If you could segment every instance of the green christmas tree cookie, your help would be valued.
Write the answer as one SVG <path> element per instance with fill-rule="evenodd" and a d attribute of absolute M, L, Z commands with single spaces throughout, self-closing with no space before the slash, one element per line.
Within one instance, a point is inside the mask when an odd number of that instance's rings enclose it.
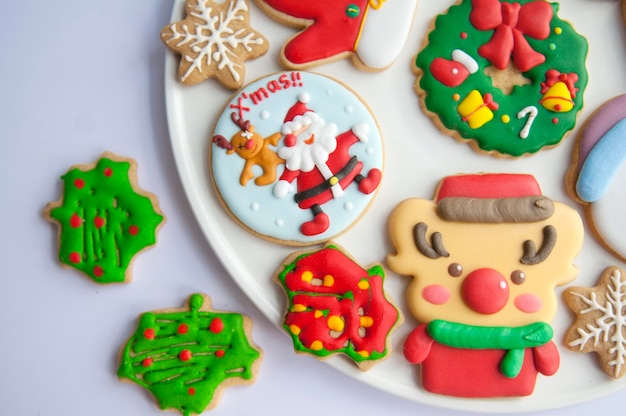
<path fill-rule="evenodd" d="M 98 283 L 126 282 L 130 280 L 130 266 L 134 256 L 144 249 L 155 244 L 157 231 L 166 219 L 160 210 L 156 196 L 138 188 L 136 174 L 137 166 L 133 159 L 121 157 L 109 152 L 104 152 L 98 161 L 90 165 L 73 166 L 62 178 L 64 182 L 64 192 L 61 200 L 47 204 L 43 216 L 59 225 L 59 259 L 63 265 L 72 267 L 82 272 Z"/>
<path fill-rule="evenodd" d="M 252 323 L 251 319 L 241 314 L 210 311 L 210 298 L 202 294 L 193 294 L 188 300 L 188 308 L 143 313 L 133 335 L 121 350 L 118 378 L 131 380 L 147 389 L 156 399 L 161 409 L 176 409 L 186 416 L 201 413 L 207 408 L 216 407 L 222 389 L 228 385 L 253 383 L 262 352 L 251 340 L 250 335 Z"/>

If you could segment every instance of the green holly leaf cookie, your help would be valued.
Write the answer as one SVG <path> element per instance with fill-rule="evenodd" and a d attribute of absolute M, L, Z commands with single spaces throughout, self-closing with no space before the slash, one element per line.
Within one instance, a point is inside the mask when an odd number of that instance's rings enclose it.
<path fill-rule="evenodd" d="M 262 352 L 250 339 L 252 320 L 241 314 L 210 311 L 210 298 L 202 294 L 194 294 L 188 300 L 188 308 L 143 313 L 134 333 L 121 351 L 120 365 L 117 374 L 120 379 L 128 379 L 147 389 L 156 399 L 161 409 L 176 409 L 184 415 L 201 414 L 207 407 L 212 408 L 217 405 L 222 388 L 228 385 L 253 383 Z"/>
<path fill-rule="evenodd" d="M 130 280 L 130 266 L 135 255 L 156 243 L 156 233 L 166 219 L 160 210 L 156 196 L 138 188 L 136 175 L 137 165 L 133 159 L 121 157 L 106 151 L 96 162 L 90 165 L 74 166 L 61 178 L 64 182 L 64 193 L 59 201 L 49 203 L 44 210 L 44 217 L 59 225 L 59 259 L 62 264 L 79 270 L 98 283 L 126 282 Z"/>

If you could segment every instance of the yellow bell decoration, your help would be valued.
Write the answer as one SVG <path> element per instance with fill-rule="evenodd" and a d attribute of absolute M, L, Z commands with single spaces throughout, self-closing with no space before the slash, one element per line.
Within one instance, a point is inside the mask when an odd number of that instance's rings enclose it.
<path fill-rule="evenodd" d="M 475 129 L 479 128 L 493 119 L 494 115 L 492 110 L 496 110 L 498 108 L 498 104 L 493 101 L 492 95 L 488 93 L 483 96 L 478 90 L 472 90 L 461 102 L 456 109 L 462 117 L 463 121 L 468 123 L 470 128 Z"/>
<path fill-rule="evenodd" d="M 570 112 L 574 106 L 574 102 L 569 89 L 564 82 L 556 82 L 544 93 L 540 102 L 543 107 L 550 111 L 557 112 Z"/>

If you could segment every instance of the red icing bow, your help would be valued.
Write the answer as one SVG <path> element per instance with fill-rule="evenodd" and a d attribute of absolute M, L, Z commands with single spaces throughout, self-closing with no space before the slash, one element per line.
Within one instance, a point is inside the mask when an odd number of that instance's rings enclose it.
<path fill-rule="evenodd" d="M 541 40 L 546 39 L 550 33 L 550 22 L 553 16 L 553 11 L 551 5 L 543 0 L 535 1 L 522 5 L 518 3 L 502 3 L 498 0 L 472 0 L 473 9 L 470 15 L 470 21 L 477 30 L 494 30 L 493 35 L 489 41 L 477 50 L 480 55 L 491 62 L 494 66 L 501 70 L 505 69 L 508 65 L 512 54 L 514 63 L 520 71 L 524 72 L 529 70 L 545 61 L 545 56 L 533 50 L 524 36 Z"/>
<path fill-rule="evenodd" d="M 558 82 L 563 82 L 566 86 L 570 93 L 572 98 L 576 98 L 576 93 L 579 89 L 574 86 L 578 79 L 578 75 L 574 73 L 565 74 L 553 69 L 549 69 L 545 75 L 546 81 L 541 83 L 541 93 L 544 94 L 549 90 L 549 88 Z"/>

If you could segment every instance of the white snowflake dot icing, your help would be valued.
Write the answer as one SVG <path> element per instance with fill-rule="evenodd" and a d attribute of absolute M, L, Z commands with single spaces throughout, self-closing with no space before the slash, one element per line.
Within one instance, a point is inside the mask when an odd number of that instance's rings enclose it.
<path fill-rule="evenodd" d="M 187 0 L 185 5 L 186 15 L 184 20 L 173 22 L 161 30 L 161 37 L 166 46 L 182 56 L 178 75 L 181 82 L 186 85 L 191 85 L 214 76 L 228 88 L 237 88 L 242 85 L 244 70 L 243 61 L 263 55 L 268 49 L 269 45 L 264 37 L 249 26 L 249 11 L 247 0 L 214 1 L 210 0 Z"/>
<path fill-rule="evenodd" d="M 567 348 L 573 351 L 588 352 L 596 352 L 600 366 L 605 373 L 614 378 L 622 377 L 626 372 L 626 271 L 616 267 L 609 267 L 603 273 L 597 286 L 591 288 L 583 287 L 573 287 L 567 290 L 564 295 L 568 305 L 576 315 L 576 321 L 569 329 L 566 335 L 565 341 Z"/>

